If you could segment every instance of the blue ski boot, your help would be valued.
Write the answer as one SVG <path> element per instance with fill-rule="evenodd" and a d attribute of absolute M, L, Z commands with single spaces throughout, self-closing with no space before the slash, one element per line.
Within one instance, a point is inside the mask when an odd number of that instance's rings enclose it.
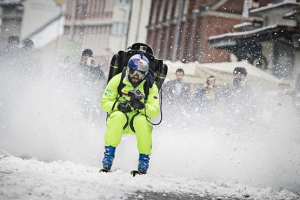
<path fill-rule="evenodd" d="M 103 158 L 102 162 L 104 171 L 110 171 L 111 167 L 113 163 L 113 160 L 115 156 L 115 149 L 117 148 L 110 146 L 105 146 L 104 158 Z"/>
<path fill-rule="evenodd" d="M 145 154 L 140 154 L 139 157 L 138 172 L 140 174 L 146 174 L 148 169 L 149 165 L 150 156 Z"/>

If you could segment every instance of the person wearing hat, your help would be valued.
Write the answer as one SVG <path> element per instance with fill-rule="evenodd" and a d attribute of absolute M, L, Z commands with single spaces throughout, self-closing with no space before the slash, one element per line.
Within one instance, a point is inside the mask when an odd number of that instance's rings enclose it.
<path fill-rule="evenodd" d="M 1 50 L 1 54 L 6 54 L 6 56 L 10 56 L 15 57 L 17 55 L 19 55 L 20 50 L 18 46 L 20 42 L 20 40 L 19 36 L 9 36 L 7 42 L 8 40 L 8 45 L 3 49 Z"/>
<path fill-rule="evenodd" d="M 107 172 L 111 169 L 115 155 L 115 151 L 120 142 L 121 142 L 122 134 L 132 134 L 136 136 L 137 140 L 137 146 L 139 154 L 138 167 L 138 174 L 146 174 L 149 166 L 150 155 L 152 150 L 152 130 L 153 128 L 150 119 L 155 117 L 160 113 L 158 89 L 154 81 L 154 76 L 151 72 L 148 59 L 143 55 L 138 54 L 131 57 L 128 62 L 126 70 L 121 73 L 114 76 L 108 83 L 102 96 L 101 108 L 108 113 L 107 124 L 106 122 L 107 129 L 104 136 L 105 142 L 105 149 L 103 161 L 102 160 L 103 167 L 102 171 Z M 120 88 L 120 83 L 123 86 Z"/>
<path fill-rule="evenodd" d="M 88 82 L 95 82 L 105 78 L 104 73 L 101 68 L 101 65 L 97 64 L 97 63 L 93 56 L 93 51 L 90 49 L 84 49 L 82 53 L 80 64 L 82 74 L 84 75 Z"/>
<path fill-rule="evenodd" d="M 206 81 L 203 86 L 204 87 L 197 88 L 194 94 L 193 93 L 194 103 L 196 107 L 200 107 L 203 110 L 210 110 L 215 107 L 217 100 L 218 102 L 221 98 L 221 94 L 215 85 L 216 81 L 215 77 L 212 75 L 208 75 Z"/>
<path fill-rule="evenodd" d="M 233 85 L 234 89 L 239 90 L 245 88 L 246 84 L 247 71 L 246 68 L 242 67 L 236 67 L 233 71 L 234 78 L 233 81 Z"/>

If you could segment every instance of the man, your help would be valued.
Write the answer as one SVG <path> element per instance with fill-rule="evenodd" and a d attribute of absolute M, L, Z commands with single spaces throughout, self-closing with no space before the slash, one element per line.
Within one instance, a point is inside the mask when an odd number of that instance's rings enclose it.
<path fill-rule="evenodd" d="M 105 78 L 104 73 L 101 69 L 101 65 L 97 65 L 96 61 L 93 57 L 93 51 L 90 49 L 85 49 L 82 53 L 82 55 L 80 63 L 82 73 L 85 75 L 88 80 L 89 81 L 94 82 Z"/>
<path fill-rule="evenodd" d="M 114 76 L 109 82 L 103 94 L 101 108 L 108 113 L 107 126 L 107 130 L 105 134 L 105 148 L 104 157 L 102 162 L 103 166 L 103 171 L 109 171 L 112 166 L 116 148 L 119 144 L 123 133 L 136 135 L 139 154 L 139 159 L 138 170 L 139 174 L 146 174 L 149 166 L 149 162 L 152 146 L 152 125 L 148 118 L 154 118 L 160 113 L 158 89 L 154 82 L 154 77 L 149 71 L 149 61 L 144 55 L 134 55 L 128 62 L 126 71 Z M 119 94 L 118 89 L 121 82 L 124 86 Z M 147 98 L 145 95 L 146 94 L 145 90 L 147 85 L 149 85 Z"/>
<path fill-rule="evenodd" d="M 172 100 L 172 102 L 183 103 L 190 99 L 190 85 L 183 81 L 183 78 L 185 74 L 183 69 L 182 68 L 178 68 L 176 71 L 175 76 L 176 74 L 176 79 L 167 82 L 164 87 L 164 91 L 166 94 L 169 100 Z"/>
<path fill-rule="evenodd" d="M 247 70 L 243 67 L 236 67 L 233 72 L 234 77 L 233 82 L 233 83 L 234 90 L 242 90 L 246 89 L 247 85 L 246 84 Z"/>
<path fill-rule="evenodd" d="M 18 46 L 20 42 L 20 40 L 18 36 L 9 36 L 8 39 L 8 44 L 2 51 L 2 53 L 13 54 L 17 54 L 19 52 L 19 48 Z"/>
<path fill-rule="evenodd" d="M 197 107 L 199 103 L 201 105 L 199 106 L 203 106 L 207 107 L 207 105 L 209 109 L 214 106 L 216 100 L 219 100 L 221 97 L 220 92 L 216 90 L 215 85 L 215 77 L 211 75 L 210 74 L 207 78 L 207 80 L 204 85 L 204 87 L 198 88 L 194 94 L 194 96 L 196 105 Z"/>

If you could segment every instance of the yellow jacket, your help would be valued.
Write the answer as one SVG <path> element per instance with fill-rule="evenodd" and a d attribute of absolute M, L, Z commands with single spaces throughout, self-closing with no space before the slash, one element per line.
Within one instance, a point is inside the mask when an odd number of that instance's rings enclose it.
<path fill-rule="evenodd" d="M 129 91 L 134 89 L 139 90 L 145 95 L 144 88 L 145 80 L 143 80 L 135 89 L 132 85 L 127 79 L 128 76 L 126 72 L 126 74 L 123 80 L 122 80 L 125 86 L 126 87 L 123 87 L 121 91 L 123 95 L 121 97 L 118 93 L 118 88 L 122 74 L 122 73 L 115 75 L 108 83 L 102 96 L 102 100 L 101 105 L 102 109 L 110 114 L 111 113 L 117 110 L 118 104 L 119 103 L 124 102 L 125 100 L 129 101 L 131 97 L 127 96 Z M 134 115 L 139 112 L 141 114 L 145 115 L 150 118 L 154 118 L 160 113 L 158 88 L 157 87 L 155 83 L 150 89 L 149 87 L 149 92 L 147 100 L 143 99 L 141 101 L 145 104 L 145 108 L 141 110 L 132 109 L 132 111 L 128 113 L 127 112 L 128 117 L 132 117 Z M 116 103 L 114 102 L 118 99 Z"/>

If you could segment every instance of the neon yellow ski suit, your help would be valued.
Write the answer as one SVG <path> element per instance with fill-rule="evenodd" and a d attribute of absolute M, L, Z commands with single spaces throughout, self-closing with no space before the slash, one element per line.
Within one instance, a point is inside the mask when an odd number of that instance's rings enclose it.
<path fill-rule="evenodd" d="M 102 96 L 102 101 L 101 106 L 104 111 L 108 112 L 109 116 L 106 123 L 107 129 L 105 136 L 105 146 L 110 146 L 117 147 L 121 140 L 122 134 L 136 134 L 138 150 L 140 154 L 151 154 L 152 144 L 152 124 L 147 121 L 146 116 L 149 118 L 154 118 L 160 113 L 158 88 L 155 83 L 149 90 L 149 94 L 147 100 L 141 99 L 145 104 L 145 108 L 141 110 L 137 110 L 133 109 L 130 113 L 125 114 L 117 109 L 119 103 L 130 99 L 127 92 L 134 89 L 138 89 L 145 95 L 144 89 L 145 79 L 135 88 L 132 85 L 128 80 L 127 72 L 123 80 L 125 87 L 121 91 L 123 95 L 118 99 L 119 96 L 118 91 L 118 86 L 119 86 L 122 73 L 121 74 L 116 75 L 111 79 L 106 87 L 104 92 Z M 118 101 L 113 108 L 113 106 L 117 98 Z"/>

